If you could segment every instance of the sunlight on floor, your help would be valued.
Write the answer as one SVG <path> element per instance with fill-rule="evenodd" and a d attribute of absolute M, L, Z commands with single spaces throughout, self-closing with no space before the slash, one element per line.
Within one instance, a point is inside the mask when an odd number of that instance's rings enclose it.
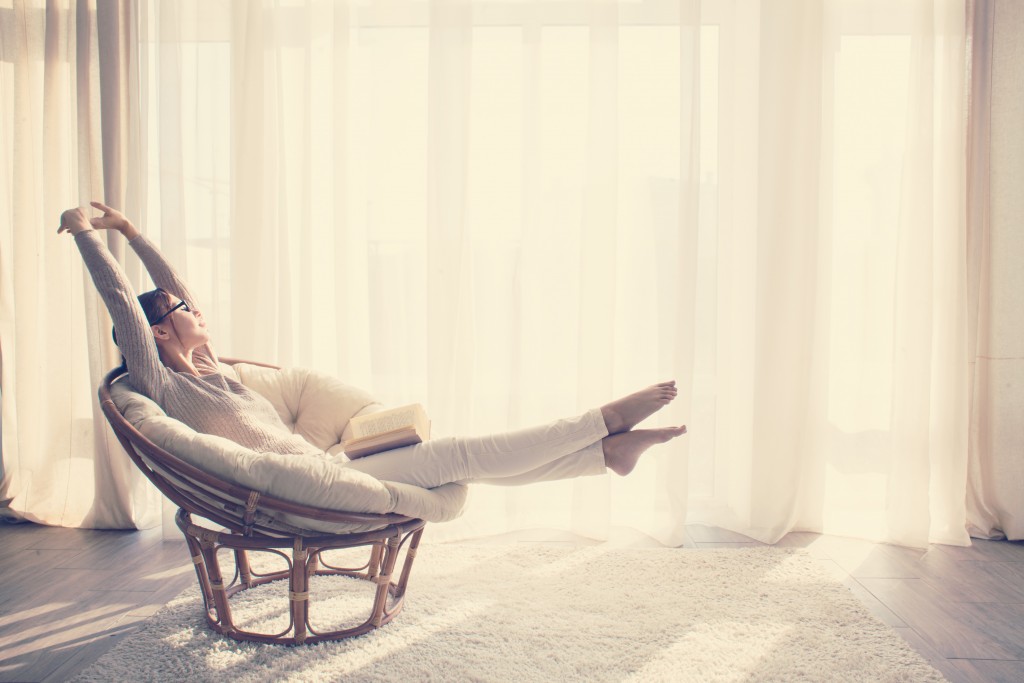
<path fill-rule="evenodd" d="M 567 574 L 576 570 L 582 575 L 585 571 L 586 566 L 596 558 L 607 553 L 609 548 L 602 546 L 581 546 L 576 548 L 572 554 L 553 562 L 536 566 L 529 570 L 527 574 L 540 577 Z"/>
<path fill-rule="evenodd" d="M 841 556 L 843 560 L 858 565 L 868 559 L 878 546 L 875 542 L 835 535 L 820 535 L 804 546 L 814 557 L 835 559 Z"/>
<path fill-rule="evenodd" d="M 433 640 L 433 636 L 450 630 L 460 622 L 467 621 L 490 610 L 494 604 L 494 600 L 471 602 L 467 601 L 456 601 L 440 612 L 424 619 L 417 627 L 416 637 L 392 638 L 379 638 L 370 655 L 363 657 L 346 659 L 343 666 L 336 670 L 336 675 L 340 677 L 366 668 L 371 664 L 385 659 L 398 652 L 410 649 L 417 643 Z"/>
<path fill-rule="evenodd" d="M 159 572 L 152 573 L 141 577 L 144 580 L 163 580 L 168 579 L 193 571 L 193 566 L 190 564 L 172 568 Z"/>
<path fill-rule="evenodd" d="M 57 647 L 79 641 L 81 634 L 80 629 L 87 626 L 93 634 L 97 631 L 91 625 L 97 623 L 116 622 L 116 617 L 127 612 L 130 606 L 126 604 L 105 605 L 91 610 L 82 611 L 73 603 L 63 602 L 44 606 L 31 610 L 31 622 L 38 625 L 27 627 L 8 639 L 0 641 L 5 656 L 12 656 L 19 653 L 19 649 L 32 650 Z M 43 613 L 51 613 L 51 617 L 40 623 L 39 615 Z M 13 620 L 13 616 L 4 620 L 9 623 Z M 65 610 L 63 617 L 58 610 Z"/>
<path fill-rule="evenodd" d="M 73 603 L 65 602 L 49 603 L 42 605 L 34 605 L 28 609 L 5 615 L 3 620 L 7 623 L 12 623 L 16 622 L 20 619 L 28 619 L 37 620 L 54 611 L 70 606 Z"/>
<path fill-rule="evenodd" d="M 805 559 L 798 554 L 781 559 L 778 564 L 765 573 L 762 579 L 766 584 L 809 584 L 818 585 L 822 583 L 822 577 L 807 573 L 805 569 L 806 563 Z M 815 566 L 820 566 L 820 563 L 815 563 Z"/>
<path fill-rule="evenodd" d="M 748 629 L 750 624 L 737 622 L 721 622 L 713 624 L 705 624 L 686 634 L 659 654 L 625 680 L 630 681 L 671 680 L 671 673 L 689 653 L 716 650 L 716 660 L 712 662 L 695 662 L 703 679 L 720 681 L 747 681 L 756 672 L 758 663 L 772 655 L 777 646 L 794 629 L 791 625 L 779 623 L 759 623 L 757 633 L 745 638 L 739 634 Z"/>

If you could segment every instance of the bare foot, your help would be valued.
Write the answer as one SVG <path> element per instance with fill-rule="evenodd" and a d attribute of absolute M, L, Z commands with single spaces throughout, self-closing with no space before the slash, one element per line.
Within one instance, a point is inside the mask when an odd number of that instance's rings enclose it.
<path fill-rule="evenodd" d="M 625 476 L 633 470 L 642 454 L 653 445 L 666 442 L 686 433 L 686 425 L 677 427 L 637 430 L 616 434 L 606 437 L 602 442 L 605 458 L 605 466 L 621 476 Z"/>
<path fill-rule="evenodd" d="M 674 380 L 656 384 L 605 405 L 601 409 L 608 431 L 610 435 L 628 431 L 640 422 L 673 400 L 677 393 Z"/>

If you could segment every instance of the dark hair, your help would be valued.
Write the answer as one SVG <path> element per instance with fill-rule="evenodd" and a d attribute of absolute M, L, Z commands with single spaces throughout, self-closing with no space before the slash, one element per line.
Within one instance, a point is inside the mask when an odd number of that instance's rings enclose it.
<path fill-rule="evenodd" d="M 137 299 L 149 323 L 152 324 L 170 310 L 175 303 L 169 293 L 159 287 L 155 289 L 138 295 Z M 126 359 L 122 354 L 122 361 L 121 368 L 127 372 L 127 363 Z M 112 329 L 112 337 L 116 346 L 117 344 L 116 329 Z"/>

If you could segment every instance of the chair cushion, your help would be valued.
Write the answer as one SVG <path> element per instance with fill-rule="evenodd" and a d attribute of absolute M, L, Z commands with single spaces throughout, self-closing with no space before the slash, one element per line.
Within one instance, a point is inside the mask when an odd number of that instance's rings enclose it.
<path fill-rule="evenodd" d="M 384 406 L 378 402 L 366 391 L 344 383 L 331 376 L 301 368 L 286 368 L 278 369 L 243 363 L 231 366 L 222 363 L 222 368 L 231 368 L 239 381 L 267 398 L 275 408 L 285 425 L 321 450 L 333 456 L 345 457 L 340 446 L 350 435 L 349 421 L 355 416 L 384 410 Z"/>
<path fill-rule="evenodd" d="M 380 514 L 393 512 L 434 522 L 448 521 L 460 515 L 467 496 L 467 486 L 454 483 L 428 490 L 395 482 L 380 481 L 364 473 L 344 466 L 347 460 L 340 452 L 340 444 L 347 435 L 348 421 L 353 415 L 383 409 L 368 393 L 322 374 L 302 369 L 275 369 L 239 363 L 235 366 L 222 365 L 222 371 L 266 397 L 275 406 L 286 425 L 325 452 L 326 456 L 258 453 L 222 437 L 198 433 L 186 425 L 166 415 L 156 403 L 136 391 L 124 380 L 111 386 L 111 397 L 126 420 L 157 446 L 201 470 L 226 481 L 297 504 L 331 510 Z M 327 532 L 350 532 L 374 527 L 331 523 L 288 515 L 280 515 L 288 524 L 301 528 Z"/>

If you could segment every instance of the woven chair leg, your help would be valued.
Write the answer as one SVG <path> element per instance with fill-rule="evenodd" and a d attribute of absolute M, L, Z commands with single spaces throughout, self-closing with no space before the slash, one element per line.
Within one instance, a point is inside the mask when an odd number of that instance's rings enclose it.
<path fill-rule="evenodd" d="M 368 569 L 368 577 L 371 579 L 375 579 L 380 572 L 380 567 L 384 546 L 384 541 L 373 542 Z"/>
<path fill-rule="evenodd" d="M 247 551 L 243 549 L 237 549 L 234 551 L 236 564 L 238 568 L 240 582 L 247 587 L 253 587 L 252 573 Z"/>
<path fill-rule="evenodd" d="M 212 540 L 204 539 L 200 541 L 202 554 L 209 579 L 214 603 L 217 613 L 216 623 L 228 632 L 234 631 L 229 601 L 221 570 L 218 562 L 216 546 Z"/>
<path fill-rule="evenodd" d="M 200 545 L 195 539 L 186 534 L 184 534 L 191 559 L 195 569 L 202 596 L 207 614 L 213 607 L 213 596 Z"/>
<path fill-rule="evenodd" d="M 397 558 L 401 535 L 397 534 L 387 539 L 387 547 L 383 559 L 383 564 L 380 575 L 376 577 L 377 589 L 371 615 L 371 621 L 375 627 L 381 626 L 383 620 L 389 592 L 391 575 Z"/>
<path fill-rule="evenodd" d="M 316 574 L 319 569 L 319 553 L 313 553 L 311 552 L 307 560 L 307 569 L 306 573 L 307 581 L 307 587 L 309 584 L 309 577 L 316 575 Z"/>
<path fill-rule="evenodd" d="M 289 596 L 296 644 L 303 644 L 307 636 L 308 599 L 307 566 L 308 550 L 303 547 L 302 539 L 297 537 L 294 542 L 293 551 L 293 558 L 291 574 L 291 590 Z"/>
<path fill-rule="evenodd" d="M 423 531 L 422 527 L 412 535 L 398 584 L 394 592 L 394 599 L 401 599 L 404 595 L 407 586 L 413 563 L 417 554 L 417 551 Z"/>

